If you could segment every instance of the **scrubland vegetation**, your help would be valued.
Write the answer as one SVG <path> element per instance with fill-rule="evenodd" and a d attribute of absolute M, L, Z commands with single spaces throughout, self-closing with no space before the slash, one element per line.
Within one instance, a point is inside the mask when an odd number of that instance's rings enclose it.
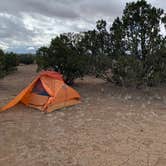
<path fill-rule="evenodd" d="M 53 70 L 61 72 L 64 76 L 65 80 L 68 84 L 72 84 L 76 78 L 81 78 L 87 75 L 93 75 L 118 85 L 123 86 L 132 86 L 136 87 L 145 86 L 155 86 L 166 83 L 166 39 L 161 30 L 161 26 L 166 27 L 166 17 L 163 9 L 154 7 L 144 0 L 139 0 L 141 1 L 127 3 L 125 8 L 121 17 L 117 17 L 112 24 L 108 23 L 104 20 L 97 20 L 95 29 L 84 32 L 76 33 L 69 33 L 61 34 L 52 39 L 51 43 L 47 46 L 43 46 L 36 51 L 36 56 L 24 54 L 25 55 L 17 55 L 13 53 L 8 53 L 0 52 L 0 75 L 3 76 L 13 69 L 15 70 L 18 63 L 31 64 L 36 62 L 38 66 L 38 71 L 52 68 Z"/>

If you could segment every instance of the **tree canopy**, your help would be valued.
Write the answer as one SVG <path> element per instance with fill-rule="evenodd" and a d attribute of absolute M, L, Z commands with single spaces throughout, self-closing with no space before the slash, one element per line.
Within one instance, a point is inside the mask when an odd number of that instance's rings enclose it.
<path fill-rule="evenodd" d="M 147 85 L 151 86 L 166 82 L 166 60 L 165 56 L 166 50 L 166 43 L 165 37 L 161 35 L 161 25 L 165 25 L 166 29 L 166 17 L 163 9 L 157 8 L 153 6 L 144 0 L 137 0 L 139 1 L 127 3 L 123 11 L 122 16 L 115 19 L 111 25 L 110 25 L 103 19 L 97 21 L 96 26 L 93 30 L 77 33 L 70 33 L 62 34 L 52 40 L 49 47 L 41 47 L 37 52 L 37 60 L 38 68 L 41 69 L 51 67 L 55 70 L 59 70 L 67 78 L 71 77 L 72 83 L 76 77 L 83 77 L 84 74 L 92 74 L 112 82 L 119 85 L 128 85 L 133 84 L 136 86 L 143 85 Z"/>

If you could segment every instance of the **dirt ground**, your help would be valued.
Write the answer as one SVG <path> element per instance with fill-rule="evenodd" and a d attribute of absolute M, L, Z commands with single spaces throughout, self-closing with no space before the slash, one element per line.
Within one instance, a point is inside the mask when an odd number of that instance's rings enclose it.
<path fill-rule="evenodd" d="M 32 109 L 20 104 L 6 112 L 0 113 L 0 166 L 166 166 L 166 88 L 147 88 L 143 90 L 139 89 L 125 88 L 116 87 L 96 78 L 87 77 L 83 80 L 77 80 L 74 88 L 78 90 L 82 97 L 82 103 L 78 105 L 53 112 L 48 114 L 44 114 L 37 110 Z M 36 65 L 30 65 L 28 66 L 19 66 L 18 71 L 0 80 L 0 106 L 5 104 L 32 81 L 36 74 Z"/>

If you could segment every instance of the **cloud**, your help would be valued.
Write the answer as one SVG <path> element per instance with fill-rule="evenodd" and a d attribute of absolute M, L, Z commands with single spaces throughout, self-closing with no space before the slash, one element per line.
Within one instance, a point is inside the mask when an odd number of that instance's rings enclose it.
<path fill-rule="evenodd" d="M 36 36 L 37 35 L 35 31 L 29 30 L 26 27 L 23 21 L 22 22 L 22 18 L 18 17 L 8 14 L 4 13 L 0 13 L 0 23 L 1 21 L 0 28 L 0 40 L 1 38 L 0 47 L 1 47 L 6 50 L 11 49 L 14 47 L 19 47 L 31 44 L 32 42 L 32 38 Z"/>
<path fill-rule="evenodd" d="M 20 37 L 22 38 L 26 33 L 27 35 L 28 40 L 30 39 L 33 34 L 34 36 L 34 32 L 27 29 L 24 24 L 22 20 L 22 19 L 19 18 L 5 13 L 0 13 L 0 23 L 1 21 L 0 28 L 0 35 L 3 39 L 7 39 L 11 38 L 16 39 L 20 39 Z"/>
<path fill-rule="evenodd" d="M 116 17 L 121 15 L 127 1 L 128 2 L 132 0 L 115 0 L 117 1 L 105 0 L 100 1 L 92 0 L 11 0 L 5 0 L 1 2 L 0 9 L 0 47 L 8 51 L 26 52 L 31 50 L 28 48 L 34 48 L 33 51 L 43 45 L 48 45 L 51 39 L 57 35 L 57 34 L 71 31 L 73 32 L 77 32 L 95 28 L 95 24 L 97 20 L 102 18 L 108 21 L 109 26 Z M 166 8 L 166 4 L 164 0 L 149 0 L 149 2 L 157 7 Z"/>
<path fill-rule="evenodd" d="M 31 46 L 32 47 L 28 47 L 27 50 L 31 50 L 29 51 L 34 50 L 35 50 L 35 48 Z"/>
<path fill-rule="evenodd" d="M 65 2 L 50 0 L 13 0 L 11 3 L 11 0 L 6 0 L 2 2 L 1 1 L 0 10 L 1 12 L 5 12 L 13 14 L 17 14 L 19 12 L 35 13 L 39 13 L 46 16 L 52 17 L 69 18 L 75 18 L 79 17 L 79 14 L 74 10 L 72 10 L 71 6 L 66 4 L 63 3 Z"/>

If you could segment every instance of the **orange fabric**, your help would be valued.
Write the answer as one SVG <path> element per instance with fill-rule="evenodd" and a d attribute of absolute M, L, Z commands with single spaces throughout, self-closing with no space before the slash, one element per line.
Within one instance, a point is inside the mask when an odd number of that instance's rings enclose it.
<path fill-rule="evenodd" d="M 29 93 L 30 93 L 30 92 L 39 78 L 38 76 L 30 85 L 21 91 L 21 93 L 20 93 L 12 100 L 5 106 L 0 109 L 0 112 L 4 111 L 14 106 L 19 103 L 24 96 Z"/>
<path fill-rule="evenodd" d="M 47 76 L 44 76 L 40 78 L 41 81 L 43 86 L 50 96 L 54 97 L 56 94 L 58 90 L 58 88 L 59 90 L 63 83 L 65 82 L 58 80 L 54 79 Z"/>
<path fill-rule="evenodd" d="M 24 97 L 22 97 L 24 98 L 20 101 L 26 105 L 32 104 L 33 105 L 40 106 L 44 106 L 47 101 L 48 101 L 49 97 L 48 96 L 44 96 L 33 93 L 30 93 L 30 94 Z"/>
<path fill-rule="evenodd" d="M 46 110 L 49 106 L 50 105 L 57 103 L 64 103 L 64 107 L 65 106 L 65 102 L 69 100 L 78 100 L 80 99 L 80 95 L 75 90 L 68 86 L 64 83 L 63 83 L 58 86 L 60 87 L 58 87 L 54 97 L 50 97 L 48 101 L 44 107 Z"/>
<path fill-rule="evenodd" d="M 80 99 L 80 95 L 73 89 L 65 84 L 62 77 L 59 73 L 51 71 L 44 71 L 46 72 L 41 72 L 37 78 L 10 102 L 7 105 L 0 109 L 0 113 L 2 111 L 4 111 L 14 106 L 20 102 L 21 102 L 28 106 L 33 105 L 40 106 L 42 105 L 43 106 L 43 110 L 47 110 L 50 104 L 51 105 L 55 103 L 60 103 L 64 102 L 68 100 L 78 100 Z M 40 79 L 41 82 L 45 90 L 50 96 L 45 96 L 34 94 L 33 95 L 32 90 L 39 79 Z"/>
<path fill-rule="evenodd" d="M 51 77 L 57 80 L 63 81 L 63 76 L 57 72 L 53 71 L 42 71 L 40 74 L 40 78 L 42 76 L 46 76 Z"/>
<path fill-rule="evenodd" d="M 80 102 L 79 100 L 70 100 L 65 102 L 59 103 L 54 103 L 48 107 L 46 111 L 49 112 L 51 112 L 57 109 L 59 109 L 65 107 L 71 106 L 77 104 L 81 103 Z"/>
<path fill-rule="evenodd" d="M 54 102 L 59 103 L 57 102 L 62 102 L 73 99 L 79 99 L 80 97 L 80 95 L 73 89 L 65 84 L 63 84 L 63 85 L 60 89 L 55 98 Z"/>

